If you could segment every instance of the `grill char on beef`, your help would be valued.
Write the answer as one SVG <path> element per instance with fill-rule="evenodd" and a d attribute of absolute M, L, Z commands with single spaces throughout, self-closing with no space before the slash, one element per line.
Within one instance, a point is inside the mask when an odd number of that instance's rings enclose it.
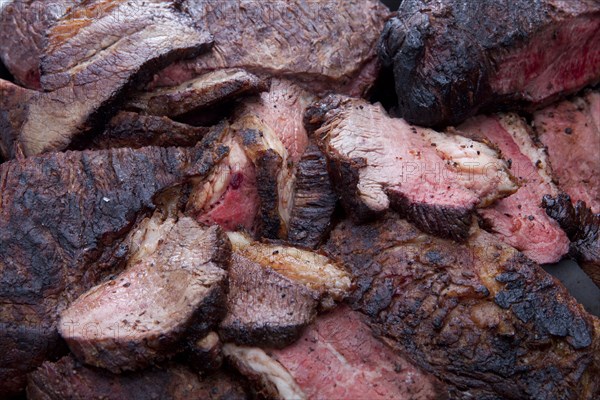
<path fill-rule="evenodd" d="M 600 92 L 596 90 L 587 93 L 581 97 L 577 97 L 548 107 L 534 114 L 534 121 L 537 134 L 542 143 L 546 146 L 549 158 L 561 190 L 569 194 L 575 203 L 581 199 L 596 213 L 600 213 L 600 158 L 597 153 L 600 148 Z"/>
<path fill-rule="evenodd" d="M 159 215 L 145 221 L 142 228 L 136 233 L 138 250 L 133 252 L 126 269 L 119 275 L 87 291 L 60 314 L 59 331 L 73 353 L 87 364 L 104 368 L 116 373 L 139 369 L 165 359 L 170 355 L 180 350 L 181 340 L 188 330 L 203 326 L 193 334 L 204 336 L 225 314 L 226 279 L 231 247 L 228 239 L 219 227 L 203 228 L 190 218 L 160 220 Z"/>
<path fill-rule="evenodd" d="M 57 347 L 58 337 L 56 322 L 61 311 L 86 290 L 99 282 L 122 265 L 127 254 L 127 247 L 123 242 L 125 234 L 133 225 L 141 212 L 154 207 L 152 200 L 155 194 L 190 177 L 207 174 L 225 154 L 227 149 L 217 145 L 221 137 L 216 130 L 196 147 L 187 149 L 167 148 L 121 149 L 115 150 L 57 153 L 6 162 L 0 166 L 0 213 L 0 291 L 0 365 L 0 379 L 3 383 L 2 395 L 18 392 L 23 387 L 25 374 L 37 366 Z"/>
<path fill-rule="evenodd" d="M 475 208 L 487 206 L 497 199 L 514 192 L 516 188 L 505 162 L 500 159 L 497 152 L 484 144 L 453 133 L 440 133 L 429 129 L 412 126 L 400 119 L 390 118 L 379 104 L 371 105 L 365 101 L 337 96 L 330 96 L 308 109 L 306 117 L 307 125 L 319 128 L 314 132 L 328 160 L 333 182 L 341 196 L 342 203 L 348 212 L 359 220 L 380 214 L 391 208 L 405 215 L 422 229 L 441 236 L 464 240 L 467 236 Z"/>
<path fill-rule="evenodd" d="M 240 400 L 247 399 L 247 395 L 237 379 L 223 372 L 219 372 L 201 377 L 197 373 L 182 365 L 175 364 L 128 374 L 113 374 L 105 371 L 84 366 L 68 355 L 57 362 L 45 362 L 34 372 L 30 375 L 27 390 L 28 398 L 32 400 L 87 400 L 94 399 L 117 400 L 129 399 L 134 400 L 160 399 L 171 400 L 205 399 L 210 400 Z"/>
<path fill-rule="evenodd" d="M 147 1 L 111 1 L 107 0 L 83 4 L 66 15 L 48 31 L 48 44 L 43 55 L 41 83 L 45 92 L 36 93 L 27 104 L 27 114 L 19 132 L 12 133 L 27 156 L 48 151 L 65 149 L 74 138 L 101 127 L 104 120 L 111 115 L 125 93 L 131 87 L 148 80 L 152 72 L 176 60 L 197 55 L 208 48 L 211 43 L 210 34 L 192 29 L 187 17 L 173 8 L 171 2 Z"/>
<path fill-rule="evenodd" d="M 518 251 L 498 241 L 487 232 L 475 229 L 467 244 L 436 238 L 423 233 L 404 220 L 390 214 L 382 220 L 361 226 L 345 221 L 336 227 L 326 248 L 333 258 L 345 263 L 356 281 L 357 287 L 351 298 L 352 307 L 368 316 L 369 325 L 389 343 L 422 367 L 464 392 L 458 397 L 479 398 L 593 399 L 600 393 L 600 383 L 594 378 L 600 370 L 599 349 L 600 322 L 575 301 L 561 284 Z"/>
<path fill-rule="evenodd" d="M 226 68 L 241 68 L 261 76 L 274 76 L 290 79 L 317 92 L 325 92 L 335 88 L 349 94 L 360 95 L 373 84 L 377 74 L 378 66 L 375 49 L 377 40 L 389 11 L 377 0 L 354 0 L 342 2 L 317 2 L 304 0 L 263 2 L 248 0 L 219 2 L 203 0 L 186 0 L 184 4 L 198 26 L 208 29 L 215 39 L 215 45 L 212 51 L 192 61 L 177 63 L 160 73 L 154 84 L 170 86 L 212 70 Z"/>
<path fill-rule="evenodd" d="M 562 193 L 554 198 L 550 196 L 544 196 L 543 203 L 549 216 L 555 219 L 566 233 L 571 241 L 570 248 L 570 254 L 578 260 L 582 268 L 600 288 L 600 213 L 593 213 L 591 209 L 587 207 L 586 203 L 580 200 L 573 204 L 570 198 L 567 194 Z"/>
<path fill-rule="evenodd" d="M 434 126 L 458 123 L 484 109 L 497 108 L 509 105 L 513 109 L 520 106 L 530 109 L 548 104 L 561 95 L 571 93 L 600 80 L 600 3 L 595 0 L 570 1 L 560 0 L 547 0 L 500 2 L 493 0 L 469 1 L 452 0 L 446 1 L 406 0 L 401 3 L 397 16 L 387 21 L 379 43 L 379 54 L 383 64 L 393 67 L 397 95 L 399 99 L 397 113 L 411 123 L 426 126 Z"/>
<path fill-rule="evenodd" d="M 558 195 L 558 190 L 552 181 L 552 177 L 546 154 L 533 140 L 526 122 L 514 114 L 502 114 L 491 116 L 480 116 L 472 118 L 459 126 L 459 130 L 475 138 L 485 138 L 498 148 L 505 159 L 510 159 L 510 171 L 519 180 L 520 186 L 517 192 L 487 208 L 478 211 L 485 221 L 485 226 L 501 240 L 521 251 L 532 260 L 539 263 L 550 263 L 557 262 L 568 252 L 569 240 L 558 224 L 547 215 L 541 204 L 544 195 Z"/>

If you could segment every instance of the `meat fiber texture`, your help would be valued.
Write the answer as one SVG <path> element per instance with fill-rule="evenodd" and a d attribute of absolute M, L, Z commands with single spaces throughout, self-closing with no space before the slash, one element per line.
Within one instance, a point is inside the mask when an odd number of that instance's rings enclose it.
<path fill-rule="evenodd" d="M 533 109 L 546 105 L 563 95 L 575 92 L 600 80 L 600 3 L 595 0 L 570 1 L 566 0 L 471 1 L 451 0 L 447 1 L 405 0 L 400 6 L 397 16 L 387 21 L 379 43 L 379 56 L 383 63 L 393 69 L 398 100 L 397 114 L 412 123 L 425 126 L 456 124 L 484 109 L 497 109 L 502 107 Z"/>
<path fill-rule="evenodd" d="M 310 107 L 307 112 L 306 121 L 312 128 L 316 127 L 315 136 L 327 158 L 334 185 L 338 191 L 346 211 L 357 220 L 364 220 L 383 213 L 390 208 L 404 215 L 422 229 L 440 236 L 463 240 L 467 237 L 475 209 L 488 206 L 496 200 L 514 192 L 517 187 L 505 161 L 501 159 L 497 151 L 481 142 L 467 138 L 456 133 L 442 133 L 429 129 L 413 126 L 401 119 L 390 118 L 380 104 L 372 105 L 363 100 L 346 98 L 341 96 L 330 96 Z"/>
<path fill-rule="evenodd" d="M 557 262 L 568 252 L 569 242 L 567 236 L 556 221 L 549 217 L 542 206 L 542 198 L 546 195 L 556 196 L 559 192 L 552 180 L 552 175 L 545 151 L 533 141 L 533 134 L 525 121 L 515 114 L 474 117 L 460 125 L 457 129 L 472 136 L 486 139 L 500 150 L 504 158 L 510 160 L 510 171 L 519 181 L 519 188 L 517 192 L 501 200 L 489 207 L 478 211 L 484 220 L 486 228 L 497 235 L 499 239 L 521 251 L 532 260 L 539 263 L 550 263 Z"/>
<path fill-rule="evenodd" d="M 209 30 L 214 37 L 215 44 L 211 52 L 192 61 L 174 64 L 161 72 L 155 80 L 154 85 L 174 85 L 211 70 L 226 68 L 242 68 L 259 75 L 287 78 L 316 92 L 338 91 L 354 95 L 361 95 L 375 82 L 378 70 L 376 43 L 389 10 L 377 0 L 353 0 L 340 2 L 300 0 L 286 1 L 277 0 L 264 2 L 252 0 L 230 1 L 187 0 L 182 2 L 198 26 Z"/>
<path fill-rule="evenodd" d="M 111 400 L 145 400 L 149 399 L 182 400 L 196 399 L 217 400 L 225 399 L 234 400 L 240 400 L 247 399 L 247 395 L 240 383 L 233 377 L 224 372 L 220 372 L 200 377 L 197 373 L 188 367 L 176 364 L 169 364 L 135 373 L 123 374 L 113 374 L 105 371 L 84 366 L 69 355 L 56 362 L 46 362 L 30 375 L 27 390 L 27 397 L 31 400 L 57 400 L 61 399 L 80 400 L 100 399 Z"/>
<path fill-rule="evenodd" d="M 535 113 L 534 118 L 535 129 L 539 139 L 547 149 L 549 159 L 561 190 L 569 194 L 573 202 L 584 201 L 593 212 L 600 214 L 600 93 L 597 89 L 577 97 L 552 105 Z"/>
<path fill-rule="evenodd" d="M 167 148 L 122 149 L 105 151 L 56 153 L 3 163 L 0 167 L 0 268 L 0 318 L 2 326 L 0 330 L 0 378 L 2 395 L 14 394 L 23 388 L 26 373 L 35 368 L 58 347 L 59 340 L 56 324 L 59 313 L 85 291 L 122 267 L 128 252 L 123 239 L 140 214 L 154 207 L 153 199 L 156 194 L 191 177 L 207 174 L 227 151 L 216 144 L 219 138 L 206 138 L 198 147 L 185 149 Z"/>
<path fill-rule="evenodd" d="M 326 247 L 327 253 L 334 259 L 345 263 L 356 282 L 356 289 L 349 299 L 352 307 L 366 315 L 368 324 L 391 345 L 421 367 L 431 372 L 456 388 L 452 398 L 559 399 L 596 399 L 600 393 L 600 383 L 595 377 L 600 369 L 600 321 L 586 312 L 558 281 L 521 253 L 497 240 L 493 235 L 475 228 L 466 245 L 433 237 L 422 232 L 406 221 L 391 213 L 379 221 L 359 226 L 347 220 L 336 227 Z"/>
<path fill-rule="evenodd" d="M 165 221 L 148 221 L 138 234 L 142 237 L 138 244 L 139 250 L 130 257 L 127 268 L 120 274 L 86 292 L 61 313 L 59 331 L 73 353 L 81 360 L 90 365 L 104 368 L 116 373 L 128 370 L 140 369 L 164 360 L 181 350 L 182 339 L 200 320 L 204 328 L 195 334 L 204 335 L 225 315 L 226 280 L 231 248 L 228 239 L 219 227 L 203 228 L 191 218 L 182 218 L 176 221 L 168 217 Z"/>
<path fill-rule="evenodd" d="M 423 371 L 395 352 L 380 340 L 374 337 L 370 329 L 361 319 L 361 315 L 342 305 L 333 312 L 318 317 L 314 324 L 309 327 L 297 342 L 283 349 L 277 350 L 267 350 L 267 353 L 287 370 L 302 391 L 305 399 L 368 399 L 372 400 L 395 399 L 443 399 L 448 397 L 447 387 L 430 374 Z"/>
<path fill-rule="evenodd" d="M 195 56 L 208 48 L 212 39 L 209 33 L 192 28 L 189 20 L 183 13 L 176 11 L 171 2 L 151 1 L 110 1 L 106 0 L 83 4 L 73 9 L 55 24 L 47 33 L 47 43 L 41 61 L 41 85 L 45 92 L 34 93 L 29 101 L 20 130 L 12 133 L 14 140 L 26 156 L 54 150 L 63 150 L 76 138 L 102 126 L 113 112 L 129 88 L 148 80 L 153 72 L 178 59 Z"/>

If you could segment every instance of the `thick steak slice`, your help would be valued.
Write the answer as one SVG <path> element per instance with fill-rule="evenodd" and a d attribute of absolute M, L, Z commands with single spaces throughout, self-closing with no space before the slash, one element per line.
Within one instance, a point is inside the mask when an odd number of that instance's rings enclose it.
<path fill-rule="evenodd" d="M 52 27 L 48 34 L 48 44 L 42 59 L 41 85 L 47 92 L 39 93 L 28 102 L 27 117 L 19 132 L 15 134 L 25 154 L 30 155 L 48 151 L 65 149 L 74 138 L 94 129 L 99 129 L 112 113 L 127 89 L 148 79 L 151 73 L 175 60 L 197 55 L 208 48 L 211 38 L 209 34 L 191 28 L 187 17 L 174 9 L 171 2 L 149 1 L 102 0 L 83 4 L 66 15 Z"/>
<path fill-rule="evenodd" d="M 569 241 L 565 233 L 556 222 L 547 215 L 541 204 L 544 195 L 558 195 L 558 190 L 552 180 L 551 172 L 545 151 L 534 142 L 530 130 L 525 121 L 515 114 L 500 114 L 492 116 L 481 116 L 475 117 L 460 125 L 458 129 L 475 138 L 485 138 L 498 148 L 505 159 L 510 159 L 510 171 L 519 181 L 520 186 L 517 192 L 499 201 L 490 207 L 479 210 L 479 214 L 483 217 L 486 228 L 497 235 L 499 239 L 521 251 L 532 260 L 539 263 L 549 263 L 558 262 L 568 251 Z"/>
<path fill-rule="evenodd" d="M 514 192 L 516 188 L 506 164 L 495 150 L 482 143 L 454 133 L 442 133 L 410 125 L 401 119 L 390 118 L 380 104 L 372 105 L 365 101 L 338 96 L 330 96 L 308 109 L 306 118 L 308 126 L 320 126 L 314 133 L 329 161 L 332 178 L 347 212 L 359 220 L 382 213 L 391 208 L 406 216 L 424 230 L 442 236 L 461 240 L 467 237 L 475 208 L 488 206 L 497 199 Z"/>
<path fill-rule="evenodd" d="M 170 146 L 187 147 L 193 146 L 209 132 L 210 128 L 193 126 L 177 122 L 168 118 L 125 111 L 121 111 L 110 120 L 102 133 L 93 137 L 89 142 L 83 141 L 80 146 L 90 149 L 103 149 L 127 147 L 132 148 L 138 148 L 150 146 L 172 147 Z M 78 147 L 75 143 L 72 147 Z"/>
<path fill-rule="evenodd" d="M 157 193 L 190 177 L 207 174 L 228 150 L 217 145 L 220 136 L 206 137 L 195 149 L 153 148 L 57 153 L 6 162 L 0 166 L 0 293 L 0 369 L 1 395 L 15 393 L 23 388 L 26 373 L 38 366 L 56 347 L 59 339 L 56 324 L 59 313 L 81 294 L 121 267 L 127 255 L 127 247 L 123 242 L 126 233 L 135 223 L 140 213 L 154 207 L 152 199 Z"/>
<path fill-rule="evenodd" d="M 204 335 L 208 334 L 209 322 L 217 323 L 226 313 L 226 280 L 231 248 L 228 239 L 218 226 L 203 228 L 191 218 L 183 218 L 175 221 L 169 218 L 164 221 L 149 221 L 157 227 L 144 227 L 142 235 L 146 236 L 139 245 L 141 249 L 129 259 L 127 268 L 121 274 L 87 291 L 60 314 L 59 331 L 77 358 L 90 365 L 104 368 L 116 373 L 126 370 L 136 370 L 156 363 L 181 350 L 181 340 L 198 319 L 205 326 Z"/>
<path fill-rule="evenodd" d="M 346 220 L 335 228 L 326 247 L 331 256 L 346 264 L 356 281 L 357 288 L 352 297 L 352 307 L 368 316 L 368 322 L 374 330 L 414 362 L 464 392 L 456 397 L 524 399 L 595 399 L 600 392 L 600 382 L 596 379 L 600 366 L 600 321 L 586 312 L 568 293 L 561 284 L 518 251 L 500 242 L 487 232 L 475 228 L 467 244 L 428 236 L 394 214 L 389 214 L 383 220 L 360 226 Z"/>
<path fill-rule="evenodd" d="M 182 400 L 196 399 L 217 400 L 225 399 L 232 400 L 242 400 L 247 398 L 245 391 L 238 381 L 233 377 L 223 372 L 200 377 L 197 373 L 182 365 L 168 365 L 139 372 L 118 375 L 84 366 L 68 355 L 55 363 L 46 362 L 30 375 L 27 390 L 29 400 L 89 400 L 93 399 L 116 400 L 145 400 L 149 399 Z"/>
<path fill-rule="evenodd" d="M 536 131 L 540 140 L 546 147 L 551 164 L 561 190 L 569 194 L 575 203 L 581 199 L 596 213 L 600 213 L 600 92 L 596 90 L 587 93 L 583 96 L 564 101 L 548 107 L 535 113 L 534 120 Z"/>
<path fill-rule="evenodd" d="M 269 82 L 261 79 L 243 70 L 237 69 L 225 69 L 210 72 L 176 86 L 163 88 L 156 88 L 151 91 L 135 93 L 125 106 L 128 109 L 153 115 L 175 117 L 191 112 L 196 111 L 246 95 L 258 93 L 269 89 Z"/>
<path fill-rule="evenodd" d="M 192 61 L 175 64 L 161 73 L 155 84 L 173 85 L 210 70 L 226 68 L 242 68 L 259 75 L 288 78 L 317 92 L 325 92 L 333 89 L 349 94 L 360 95 L 373 84 L 377 74 L 376 46 L 377 40 L 389 11 L 377 0 L 352 0 L 340 2 L 299 0 L 262 2 L 253 0 L 227 1 L 186 0 L 184 3 L 198 26 L 208 29 L 215 37 L 215 45 L 212 51 Z"/>
<path fill-rule="evenodd" d="M 550 196 L 544 196 L 543 203 L 549 216 L 555 219 L 565 231 L 571 241 L 570 250 L 570 254 L 577 259 L 583 269 L 600 288 L 600 213 L 594 213 L 587 207 L 586 203 L 580 200 L 573 204 L 569 196 L 563 193 L 553 198 Z"/>
<path fill-rule="evenodd" d="M 396 399 L 443 399 L 448 397 L 447 388 L 432 375 L 421 370 L 406 359 L 396 353 L 373 335 L 370 329 L 361 319 L 361 315 L 344 306 L 328 314 L 322 315 L 308 328 L 300 339 L 289 347 L 266 351 L 272 358 L 277 361 L 288 371 L 305 395 L 305 399 L 367 399 L 371 400 Z"/>
<path fill-rule="evenodd" d="M 483 0 L 466 2 L 459 0 L 438 1 L 422 0 L 406 0 L 401 3 L 397 16 L 387 21 L 379 46 L 379 55 L 384 63 L 393 67 L 398 98 L 398 114 L 413 124 L 428 126 L 458 123 L 482 109 L 496 108 L 504 106 L 534 108 L 547 104 L 561 95 L 574 92 L 588 85 L 600 81 L 600 3 L 596 0 L 569 1 L 565 0 L 526 0 L 510 1 Z"/>

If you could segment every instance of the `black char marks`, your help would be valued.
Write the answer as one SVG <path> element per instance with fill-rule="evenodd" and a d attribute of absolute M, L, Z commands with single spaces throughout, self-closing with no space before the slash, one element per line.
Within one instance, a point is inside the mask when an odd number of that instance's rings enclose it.
<path fill-rule="evenodd" d="M 575 1 L 552 0 L 501 2 L 490 0 L 464 2 L 457 0 L 434 2 L 426 0 L 404 0 L 398 11 L 398 15 L 387 22 L 379 42 L 379 55 L 384 64 L 393 67 L 399 103 L 397 113 L 410 122 L 426 126 L 455 124 L 475 114 L 482 108 L 497 108 L 509 104 L 513 107 L 518 103 L 527 108 L 543 106 L 562 94 L 571 93 L 600 80 L 600 5 L 594 0 Z"/>
<path fill-rule="evenodd" d="M 89 152 L 55 153 L 19 161 L 10 161 L 0 165 L 0 267 L 2 271 L 0 289 L 0 315 L 2 322 L 0 333 L 0 379 L 3 383 L 2 394 L 14 393 L 22 389 L 26 373 L 40 364 L 58 342 L 56 323 L 59 312 L 78 296 L 123 265 L 128 249 L 123 243 L 124 236 L 136 221 L 140 212 L 154 208 L 152 200 L 157 193 L 192 176 L 207 174 L 228 150 L 218 145 L 221 137 L 216 133 L 207 137 L 193 149 L 166 148 L 124 149 Z"/>
<path fill-rule="evenodd" d="M 433 372 L 441 379 L 477 398 L 524 398 L 555 399 L 596 398 L 600 390 L 599 384 L 595 378 L 600 368 L 598 357 L 600 324 L 577 303 L 557 281 L 517 251 L 497 241 L 489 234 L 480 230 L 473 233 L 468 244 L 464 245 L 426 235 L 396 216 L 388 215 L 381 221 L 360 226 L 345 221 L 334 230 L 326 247 L 327 252 L 350 269 L 357 286 L 351 301 L 352 307 L 368 315 L 370 326 L 388 342 L 425 369 Z"/>

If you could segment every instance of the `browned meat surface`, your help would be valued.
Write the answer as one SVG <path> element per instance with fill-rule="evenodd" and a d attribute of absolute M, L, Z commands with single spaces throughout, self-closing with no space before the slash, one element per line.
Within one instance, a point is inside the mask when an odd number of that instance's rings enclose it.
<path fill-rule="evenodd" d="M 459 130 L 474 137 L 485 138 L 498 148 L 505 159 L 510 160 L 510 171 L 518 179 L 520 187 L 517 192 L 501 200 L 489 207 L 478 211 L 484 220 L 485 227 L 503 241 L 521 251 L 532 260 L 539 263 L 557 263 L 568 251 L 569 241 L 565 233 L 555 221 L 547 215 L 541 204 L 544 195 L 558 195 L 558 190 L 552 180 L 552 172 L 548 163 L 546 152 L 534 141 L 529 128 L 525 121 L 515 114 L 499 114 L 491 116 L 479 116 L 468 120 L 459 126 Z"/>
<path fill-rule="evenodd" d="M 476 114 L 478 110 L 509 106 L 513 110 L 517 107 L 535 108 L 548 104 L 560 95 L 572 93 L 586 86 L 600 81 L 600 3 L 596 0 L 524 0 L 499 2 L 495 0 L 461 1 L 404 0 L 398 11 L 398 15 L 387 22 L 379 46 L 379 54 L 383 63 L 393 67 L 398 97 L 398 114 L 413 124 L 428 126 L 454 124 Z"/>
<path fill-rule="evenodd" d="M 103 149 L 127 147 L 132 148 L 139 148 L 149 146 L 159 146 L 166 147 L 175 146 L 188 147 L 193 146 L 209 132 L 210 128 L 192 126 L 174 121 L 168 118 L 125 111 L 121 111 L 110 120 L 102 133 L 93 137 L 89 142 L 84 141 L 79 144 L 74 144 L 70 147 L 85 147 L 89 149 Z"/>
<path fill-rule="evenodd" d="M 406 216 L 423 230 L 442 236 L 461 240 L 466 239 L 475 209 L 487 206 L 496 200 L 514 192 L 516 188 L 506 164 L 495 150 L 480 142 L 452 133 L 443 133 L 410 125 L 401 119 L 390 118 L 380 104 L 372 105 L 365 101 L 338 96 L 330 96 L 308 109 L 306 118 L 309 126 L 318 126 L 315 135 L 328 159 L 332 179 L 341 197 L 342 203 L 349 214 L 359 220 L 382 213 L 391 208 Z"/>
<path fill-rule="evenodd" d="M 571 196 L 574 202 L 582 200 L 596 213 L 600 213 L 600 93 L 596 90 L 587 93 L 581 97 L 574 98 L 550 106 L 534 114 L 534 121 L 537 134 L 542 143 L 546 146 L 549 158 L 560 188 Z"/>
<path fill-rule="evenodd" d="M 143 368 L 161 361 L 182 350 L 182 340 L 189 329 L 198 323 L 204 329 L 196 335 L 205 335 L 225 314 L 226 280 L 231 248 L 228 239 L 219 227 L 204 228 L 190 218 L 160 220 L 159 215 L 145 221 L 140 229 L 134 236 L 138 236 L 137 249 L 130 258 L 126 269 L 112 279 L 92 288 L 81 296 L 60 314 L 59 332 L 77 358 L 92 366 L 104 368 L 116 373 Z"/>
<path fill-rule="evenodd" d="M 380 221 L 360 226 L 345 220 L 334 230 L 326 248 L 330 255 L 344 262 L 356 280 L 357 287 L 352 297 L 352 306 L 366 315 L 372 328 L 390 344 L 417 364 L 457 388 L 457 398 L 558 399 L 595 399 L 600 393 L 600 382 L 595 378 L 600 370 L 600 321 L 586 312 L 567 292 L 561 284 L 518 251 L 500 242 L 487 232 L 475 228 L 466 245 L 429 236 L 395 215 L 389 215 Z"/>
<path fill-rule="evenodd" d="M 41 85 L 46 92 L 37 93 L 27 104 L 26 117 L 19 131 L 12 134 L 17 140 L 26 156 L 48 151 L 65 149 L 73 139 L 95 129 L 100 129 L 130 87 L 146 81 L 154 71 L 176 60 L 197 55 L 208 48 L 211 42 L 210 34 L 190 28 L 189 18 L 173 8 L 171 2 L 137 0 L 133 1 L 122 1 L 103 0 L 94 2 L 86 2 L 66 15 L 51 28 L 47 35 L 47 44 L 42 61 Z"/>
<path fill-rule="evenodd" d="M 322 315 L 308 328 L 300 339 L 290 346 L 279 350 L 267 350 L 268 354 L 288 371 L 304 394 L 306 399 L 347 399 L 392 400 L 445 399 L 448 395 L 446 386 L 437 380 L 434 376 L 421 370 L 405 358 L 397 354 L 380 340 L 374 337 L 370 329 L 361 319 L 361 315 L 344 306 L 328 314 Z"/>
<path fill-rule="evenodd" d="M 569 196 L 563 193 L 553 198 L 549 196 L 544 197 L 543 202 L 549 216 L 555 219 L 565 231 L 571 241 L 570 250 L 570 254 L 578 260 L 582 268 L 600 288 L 600 213 L 593 213 L 591 209 L 587 207 L 586 203 L 580 200 L 573 204 Z"/>
<path fill-rule="evenodd" d="M 128 109 L 153 115 L 175 117 L 188 113 L 196 111 L 246 95 L 258 93 L 269 89 L 269 82 L 261 79 L 243 70 L 237 69 L 225 69 L 206 73 L 191 80 L 172 87 L 156 88 L 148 92 L 140 92 L 134 95 L 125 106 Z"/>
<path fill-rule="evenodd" d="M 189 368 L 181 365 L 168 365 L 139 372 L 124 374 L 114 374 L 101 370 L 83 366 L 71 357 L 67 356 L 54 363 L 46 362 L 30 375 L 27 390 L 29 400 L 146 400 L 150 399 L 179 400 L 199 399 L 214 400 L 240 400 L 247 399 L 247 395 L 237 379 L 223 372 L 219 372 L 201 377 Z"/>
<path fill-rule="evenodd" d="M 178 63 L 161 72 L 154 84 L 170 86 L 211 70 L 226 68 L 242 68 L 262 76 L 273 76 L 290 79 L 317 92 L 325 92 L 333 89 L 349 94 L 360 95 L 373 84 L 378 70 L 375 49 L 377 40 L 389 11 L 377 0 L 352 0 L 340 2 L 299 0 L 262 2 L 253 0 L 227 1 L 186 0 L 184 4 L 198 26 L 209 30 L 214 36 L 215 44 L 212 51 L 189 62 Z"/>
<path fill-rule="evenodd" d="M 136 221 L 140 213 L 153 208 L 153 197 L 159 192 L 188 178 L 208 173 L 227 150 L 217 145 L 219 138 L 216 132 L 194 148 L 183 149 L 171 148 L 120 149 L 116 150 L 57 153 L 6 162 L 0 165 L 0 288 L 0 397 L 23 389 L 25 374 L 37 366 L 57 347 L 58 337 L 56 326 L 58 314 L 81 294 L 116 270 L 121 268 L 127 254 L 127 247 L 123 241 L 125 235 Z"/>
<path fill-rule="evenodd" d="M 17 140 L 23 124 L 26 120 L 27 116 L 27 104 L 30 99 L 36 95 L 35 91 L 23 88 L 0 78 L 0 154 L 7 159 L 12 158 L 23 153 Z"/>

